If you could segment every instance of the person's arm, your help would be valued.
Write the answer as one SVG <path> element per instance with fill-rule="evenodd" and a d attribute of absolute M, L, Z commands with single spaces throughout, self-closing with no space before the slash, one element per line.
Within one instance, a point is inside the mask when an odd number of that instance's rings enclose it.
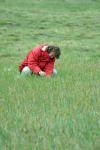
<path fill-rule="evenodd" d="M 53 72 L 54 64 L 55 60 L 53 60 L 49 62 L 45 67 L 44 71 L 46 74 L 46 76 L 50 76 Z"/>
<path fill-rule="evenodd" d="M 32 72 L 36 74 L 40 74 L 39 73 L 41 70 L 38 64 L 38 61 L 41 54 L 41 52 L 39 48 L 34 49 L 29 55 L 28 58 L 28 65 Z"/>

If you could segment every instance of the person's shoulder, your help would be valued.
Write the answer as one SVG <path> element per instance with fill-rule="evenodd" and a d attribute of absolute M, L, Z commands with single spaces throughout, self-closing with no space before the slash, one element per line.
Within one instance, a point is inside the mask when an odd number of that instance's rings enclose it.
<path fill-rule="evenodd" d="M 34 51 L 41 52 L 46 52 L 48 47 L 48 45 L 46 44 L 40 44 L 38 45 L 34 48 L 32 49 L 33 53 Z"/>
<path fill-rule="evenodd" d="M 42 51 L 46 51 L 48 47 L 48 44 L 39 44 L 37 47 Z"/>

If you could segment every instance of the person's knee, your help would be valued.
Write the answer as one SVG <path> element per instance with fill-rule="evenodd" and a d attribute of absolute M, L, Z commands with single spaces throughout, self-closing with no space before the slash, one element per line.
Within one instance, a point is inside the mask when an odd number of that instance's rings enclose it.
<path fill-rule="evenodd" d="M 53 71 L 53 75 L 57 75 L 57 71 L 54 67 Z"/>
<path fill-rule="evenodd" d="M 24 67 L 21 73 L 21 75 L 31 75 L 32 73 L 32 72 L 28 66 Z"/>

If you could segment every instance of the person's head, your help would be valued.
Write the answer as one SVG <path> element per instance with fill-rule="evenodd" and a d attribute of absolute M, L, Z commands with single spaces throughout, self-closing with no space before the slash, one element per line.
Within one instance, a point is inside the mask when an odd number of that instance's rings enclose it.
<path fill-rule="evenodd" d="M 49 56 L 52 60 L 54 58 L 58 59 L 60 56 L 61 55 L 60 48 L 55 46 L 50 46 L 49 44 L 47 51 L 49 55 Z"/>

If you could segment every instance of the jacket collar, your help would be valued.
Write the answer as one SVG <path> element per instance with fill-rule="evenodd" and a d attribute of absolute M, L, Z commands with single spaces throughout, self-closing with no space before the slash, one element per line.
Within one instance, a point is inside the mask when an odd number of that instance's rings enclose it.
<path fill-rule="evenodd" d="M 41 48 L 42 51 L 46 51 L 48 47 L 49 46 L 45 45 Z"/>

